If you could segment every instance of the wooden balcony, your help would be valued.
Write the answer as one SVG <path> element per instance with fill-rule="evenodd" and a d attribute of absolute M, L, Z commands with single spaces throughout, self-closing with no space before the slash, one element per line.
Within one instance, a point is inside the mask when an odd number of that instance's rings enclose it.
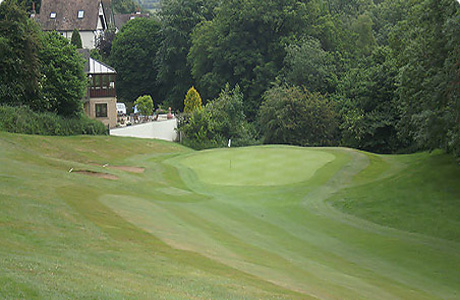
<path fill-rule="evenodd" d="M 114 97 L 116 97 L 115 83 L 116 79 L 116 74 L 89 74 L 89 90 L 90 98 Z"/>
<path fill-rule="evenodd" d="M 113 88 L 102 88 L 104 89 L 98 88 L 90 87 L 90 98 L 95 98 L 112 97 L 116 97 L 116 90 Z"/>

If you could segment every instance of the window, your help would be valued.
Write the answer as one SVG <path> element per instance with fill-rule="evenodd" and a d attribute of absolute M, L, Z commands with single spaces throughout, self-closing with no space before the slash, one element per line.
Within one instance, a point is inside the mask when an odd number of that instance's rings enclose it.
<path fill-rule="evenodd" d="M 94 76 L 93 77 L 93 87 L 96 89 L 101 89 L 102 83 L 101 75 L 96 75 Z"/>
<path fill-rule="evenodd" d="M 101 76 L 102 78 L 102 87 L 103 89 L 107 89 L 109 86 L 109 75 L 105 75 Z"/>
<path fill-rule="evenodd" d="M 84 10 L 79 10 L 78 13 L 78 18 L 81 19 L 84 17 Z"/>
<path fill-rule="evenodd" d="M 114 89 L 115 87 L 115 83 L 116 75 L 112 74 L 110 75 L 109 76 L 109 88 Z"/>
<path fill-rule="evenodd" d="M 106 118 L 108 114 L 107 113 L 107 103 L 103 103 L 101 104 L 97 104 L 95 105 L 96 111 L 96 117 L 99 118 Z"/>
<path fill-rule="evenodd" d="M 56 12 L 51 12 L 50 14 L 50 18 L 53 19 L 57 18 L 56 17 Z"/>

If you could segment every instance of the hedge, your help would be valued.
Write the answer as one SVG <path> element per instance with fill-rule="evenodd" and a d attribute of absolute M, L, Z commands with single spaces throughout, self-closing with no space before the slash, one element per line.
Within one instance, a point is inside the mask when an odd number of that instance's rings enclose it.
<path fill-rule="evenodd" d="M 72 118 L 64 118 L 53 113 L 47 112 L 36 112 L 25 106 L 18 107 L 4 106 L 0 106 L 0 131 L 5 131 L 13 133 L 18 133 L 42 135 L 55 135 L 62 136 L 86 134 L 95 135 L 100 135 L 107 134 L 107 129 L 104 124 L 99 121 L 90 119 L 86 115 L 82 114 L 78 117 Z"/>

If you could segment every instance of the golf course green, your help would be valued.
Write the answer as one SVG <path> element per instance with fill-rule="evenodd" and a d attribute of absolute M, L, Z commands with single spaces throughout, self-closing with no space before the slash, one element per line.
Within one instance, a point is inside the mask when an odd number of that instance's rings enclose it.
<path fill-rule="evenodd" d="M 378 155 L 345 148 L 303 148 L 287 146 L 264 146 L 196 151 L 169 142 L 105 136 L 48 137 L 0 133 L 0 299 L 460 299 L 460 167 L 451 156 L 438 152 L 403 155 Z"/>

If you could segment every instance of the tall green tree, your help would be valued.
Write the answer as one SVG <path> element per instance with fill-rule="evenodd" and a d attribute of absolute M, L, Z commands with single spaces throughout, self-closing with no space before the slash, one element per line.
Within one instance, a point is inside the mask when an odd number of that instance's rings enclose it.
<path fill-rule="evenodd" d="M 253 128 L 246 120 L 243 104 L 244 100 L 243 96 L 238 85 L 231 89 L 228 83 L 220 92 L 219 97 L 211 101 L 206 106 L 206 110 L 210 111 L 210 117 L 215 138 L 221 148 L 227 146 L 230 138 L 232 146 L 246 146 L 255 143 L 255 134 Z"/>
<path fill-rule="evenodd" d="M 80 34 L 78 29 L 76 28 L 75 28 L 72 33 L 71 40 L 71 44 L 75 46 L 77 49 L 81 49 L 82 47 L 82 42 Z"/>
<path fill-rule="evenodd" d="M 260 104 L 260 96 L 275 78 L 282 67 L 285 54 L 285 42 L 292 38 L 296 34 L 301 34 L 306 28 L 308 13 L 304 2 L 295 0 L 275 0 L 271 1 L 257 0 L 231 0 L 222 2 L 214 19 L 197 27 L 192 35 L 192 46 L 188 57 L 192 67 L 192 75 L 205 99 L 217 97 L 220 90 L 227 82 L 232 86 L 239 84 L 245 97 L 245 108 L 249 113 L 248 117 L 253 119 Z"/>
<path fill-rule="evenodd" d="M 342 124 L 341 122 L 342 138 L 343 144 L 347 146 L 380 153 L 391 153 L 397 151 L 402 146 L 397 134 L 397 127 L 399 119 L 399 114 L 395 100 L 398 70 L 389 47 L 381 47 L 374 50 L 371 56 L 361 61 L 358 67 L 348 70 L 338 86 L 338 93 L 341 100 Z"/>
<path fill-rule="evenodd" d="M 389 36 L 390 34 L 398 23 L 406 20 L 410 12 L 410 8 L 413 4 L 413 0 L 385 0 L 380 3 L 370 10 L 369 12 L 371 16 L 373 24 L 372 29 L 373 29 L 375 38 L 378 45 L 385 46 L 389 44 Z"/>
<path fill-rule="evenodd" d="M 15 105 L 27 105 L 36 110 L 43 110 L 45 107 L 39 96 L 39 80 L 40 76 L 39 61 L 37 55 L 40 48 L 39 36 L 40 32 L 35 22 L 29 19 L 25 9 L 19 6 L 17 0 L 5 0 L 0 5 L 0 104 Z"/>
<path fill-rule="evenodd" d="M 348 1 L 340 0 L 325 0 L 325 1 L 331 13 L 338 15 L 353 16 L 357 16 L 361 14 L 366 11 L 374 5 L 375 0 L 346 0 Z"/>
<path fill-rule="evenodd" d="M 113 8 L 116 13 L 123 14 L 128 14 L 136 12 L 139 7 L 140 9 L 139 3 L 136 2 L 132 0 L 113 0 Z"/>
<path fill-rule="evenodd" d="M 131 103 L 141 95 L 150 95 L 155 99 L 160 99 L 158 95 L 158 86 L 157 81 L 158 67 L 156 63 L 156 56 L 161 39 L 159 22 L 156 19 L 138 18 L 128 22 L 116 36 L 113 42 L 110 58 L 111 63 L 117 71 L 117 92 L 118 98 Z"/>
<path fill-rule="evenodd" d="M 353 22 L 352 29 L 355 34 L 356 39 L 355 40 L 356 49 L 356 53 L 362 55 L 369 55 L 372 51 L 375 46 L 376 46 L 376 42 L 372 28 L 373 24 L 371 17 L 367 14 L 364 14 L 357 17 L 357 19 Z"/>
<path fill-rule="evenodd" d="M 292 44 L 287 46 L 286 53 L 284 75 L 289 84 L 300 86 L 305 86 L 308 90 L 313 92 L 328 93 L 334 92 L 337 79 L 335 72 L 333 57 L 331 54 L 323 50 L 319 40 L 310 37 L 301 41 L 297 44 Z"/>
<path fill-rule="evenodd" d="M 75 46 L 71 45 L 68 40 L 60 35 L 56 32 L 45 32 L 42 37 L 42 47 L 38 54 L 41 62 L 40 71 L 42 75 L 41 82 L 41 93 L 43 98 L 47 105 L 47 109 L 60 115 L 68 117 L 76 116 L 83 111 L 82 99 L 85 94 L 87 84 L 87 80 L 84 71 L 84 61 L 76 50 Z"/>
<path fill-rule="evenodd" d="M 187 62 L 187 58 L 191 45 L 191 34 L 196 25 L 202 21 L 212 19 L 214 15 L 213 12 L 217 2 L 214 0 L 163 0 L 161 3 L 161 9 L 159 13 L 161 19 L 162 29 L 162 38 L 158 54 L 158 79 L 161 90 L 161 94 L 167 106 L 170 106 L 177 110 L 183 110 L 183 96 L 193 83 L 190 66 Z"/>
<path fill-rule="evenodd" d="M 450 151 L 458 152 L 459 146 L 459 120 L 458 73 L 458 49 L 459 39 L 458 20 L 460 20 L 460 7 L 456 1 L 440 0 L 426 0 L 414 4 L 407 19 L 399 24 L 392 34 L 391 43 L 395 53 L 400 71 L 398 92 L 401 121 L 399 125 L 401 136 L 406 140 L 414 142 L 416 149 L 429 149 L 440 148 Z"/>

